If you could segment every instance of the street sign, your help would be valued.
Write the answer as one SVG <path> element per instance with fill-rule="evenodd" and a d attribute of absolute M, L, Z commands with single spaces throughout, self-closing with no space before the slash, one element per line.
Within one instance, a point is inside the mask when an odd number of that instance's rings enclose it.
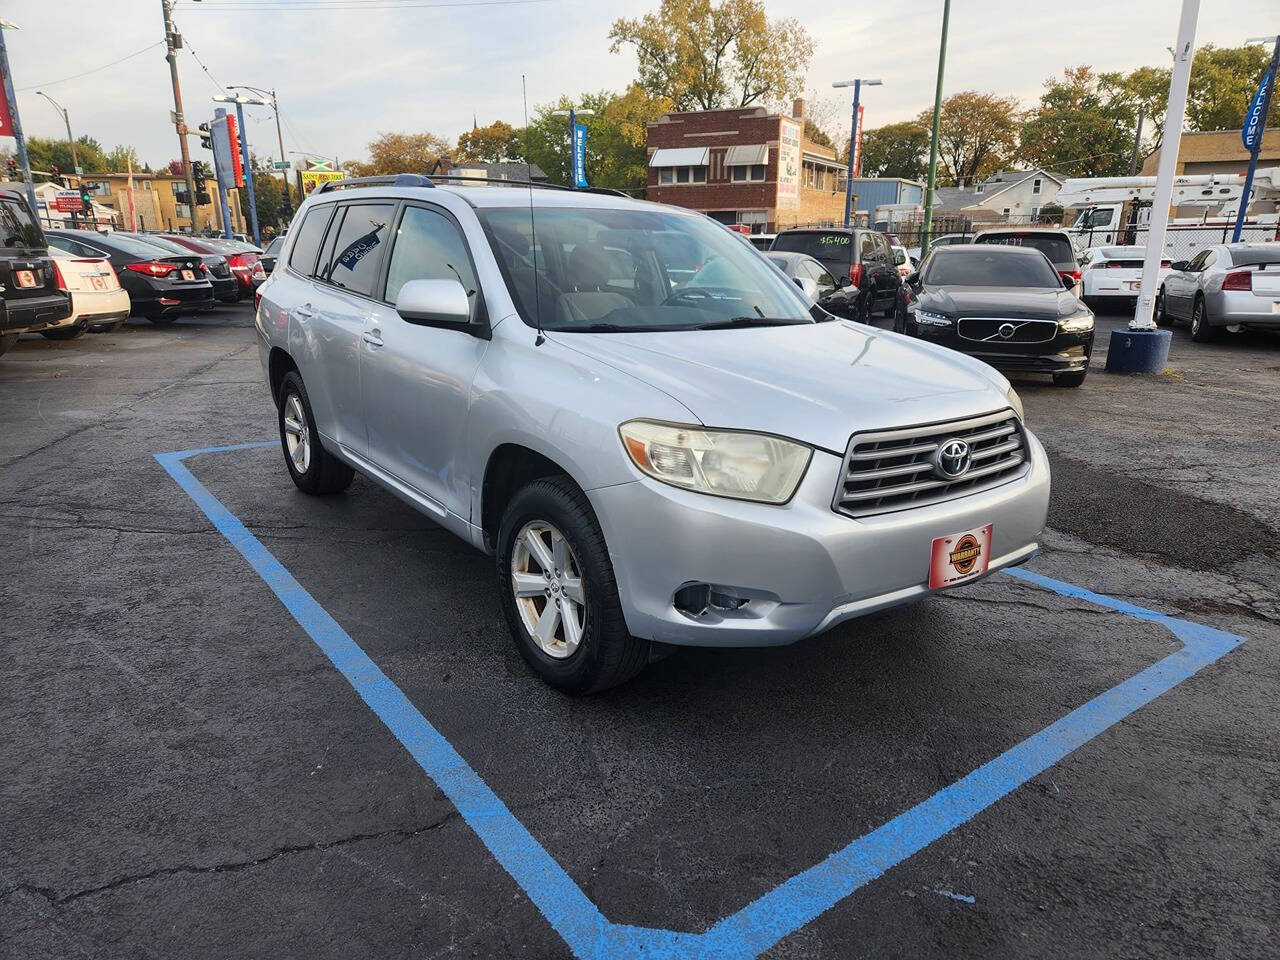
<path fill-rule="evenodd" d="M 307 196 L 322 184 L 333 181 L 338 181 L 344 179 L 344 174 L 339 171 L 325 171 L 309 170 L 300 172 L 303 191 Z"/>
<path fill-rule="evenodd" d="M 291 162 L 286 160 L 282 161 L 273 161 L 273 169 L 278 171 L 291 169 Z"/>
<path fill-rule="evenodd" d="M 54 200 L 54 208 L 60 212 L 82 212 L 83 206 L 81 196 L 79 190 L 59 190 L 56 194 Z"/>

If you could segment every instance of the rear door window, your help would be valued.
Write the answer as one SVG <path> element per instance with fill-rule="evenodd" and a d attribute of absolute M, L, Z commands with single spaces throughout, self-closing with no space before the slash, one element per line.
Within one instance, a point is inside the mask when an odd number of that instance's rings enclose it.
<path fill-rule="evenodd" d="M 336 229 L 336 236 L 325 278 L 331 283 L 351 292 L 366 296 L 372 296 L 378 281 L 383 252 L 390 234 L 390 229 L 395 210 L 395 203 L 346 204 L 341 223 Z"/>
<path fill-rule="evenodd" d="M 289 266 L 301 274 L 309 275 L 313 273 L 318 255 L 333 208 L 331 204 L 312 208 L 307 213 L 302 223 L 298 228 L 289 259 Z"/>
<path fill-rule="evenodd" d="M 46 245 L 42 231 L 26 204 L 14 198 L 4 197 L 0 199 L 0 243 L 5 248 L 44 248 Z"/>

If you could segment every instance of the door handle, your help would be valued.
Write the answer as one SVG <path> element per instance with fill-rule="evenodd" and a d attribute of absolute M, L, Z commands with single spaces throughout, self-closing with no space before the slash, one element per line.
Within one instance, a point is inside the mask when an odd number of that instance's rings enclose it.
<path fill-rule="evenodd" d="M 384 342 L 381 338 L 379 329 L 375 329 L 371 331 L 367 331 L 362 334 L 362 339 L 367 343 L 375 347 L 379 347 L 383 346 Z"/>
<path fill-rule="evenodd" d="M 293 314 L 300 320 L 308 320 L 314 317 L 315 314 L 308 303 L 295 309 Z"/>

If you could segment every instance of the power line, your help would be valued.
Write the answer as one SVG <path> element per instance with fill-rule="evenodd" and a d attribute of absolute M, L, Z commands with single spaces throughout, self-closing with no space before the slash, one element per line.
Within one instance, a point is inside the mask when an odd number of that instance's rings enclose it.
<path fill-rule="evenodd" d="M 20 88 L 17 88 L 17 92 L 25 92 L 59 84 L 83 77 L 100 71 L 124 62 L 157 47 L 165 45 L 165 40 L 159 40 L 121 58 L 80 73 L 59 79 Z"/>
<path fill-rule="evenodd" d="M 220 93 L 225 93 L 225 89 L 223 85 L 219 83 L 191 45 L 187 36 L 183 33 L 183 44 L 209 79 L 217 88 Z M 178 29 L 176 22 L 173 28 Z"/>

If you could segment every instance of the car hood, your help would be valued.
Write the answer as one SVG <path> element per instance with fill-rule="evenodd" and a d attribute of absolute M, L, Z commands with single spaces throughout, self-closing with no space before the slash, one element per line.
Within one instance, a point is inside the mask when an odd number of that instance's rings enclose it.
<path fill-rule="evenodd" d="M 797 439 L 842 454 L 852 432 L 912 425 L 993 412 L 1007 405 L 1007 380 L 987 364 L 944 348 L 848 321 L 831 321 L 822 323 L 745 329 L 599 334 L 548 333 L 549 339 L 621 370 L 679 400 L 703 425 L 759 431 Z"/>
<path fill-rule="evenodd" d="M 925 288 L 914 302 L 917 309 L 933 311 L 955 317 L 968 316 L 990 316 L 1043 319 L 1056 319 L 1077 313 L 1081 308 L 1076 298 L 1067 289 L 939 286 Z"/>

